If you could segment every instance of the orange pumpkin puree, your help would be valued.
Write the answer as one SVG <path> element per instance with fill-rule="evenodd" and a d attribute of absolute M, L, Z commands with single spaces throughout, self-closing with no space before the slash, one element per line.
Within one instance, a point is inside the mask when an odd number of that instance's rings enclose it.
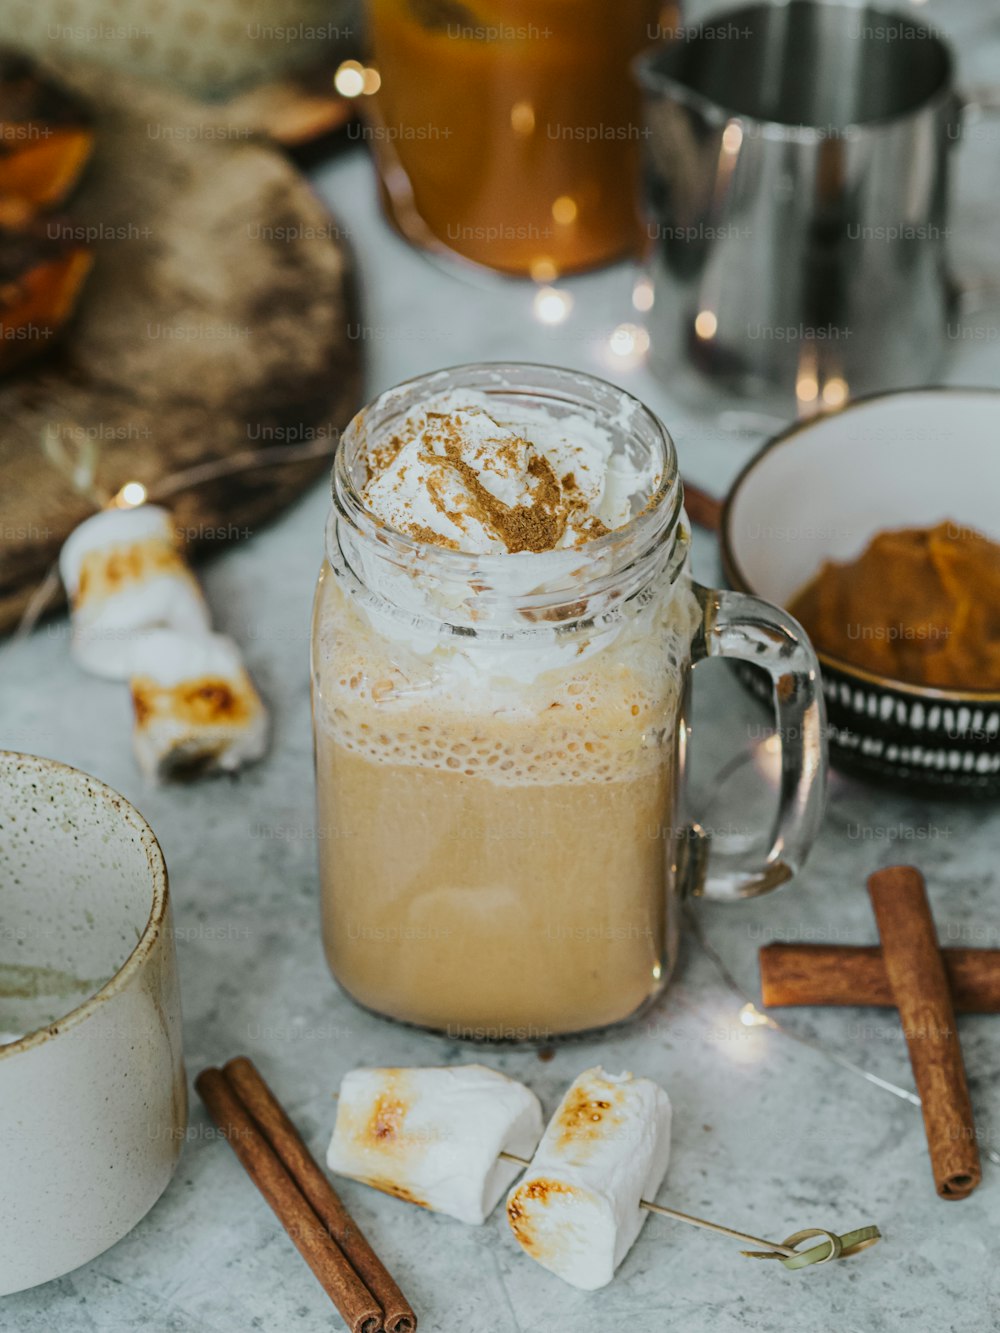
<path fill-rule="evenodd" d="M 849 563 L 825 562 L 818 575 L 792 598 L 788 609 L 804 626 L 819 651 L 871 672 L 915 685 L 970 691 L 1000 691 L 1000 546 L 975 530 L 949 520 L 931 528 L 913 528 L 877 533 L 859 558 Z"/>

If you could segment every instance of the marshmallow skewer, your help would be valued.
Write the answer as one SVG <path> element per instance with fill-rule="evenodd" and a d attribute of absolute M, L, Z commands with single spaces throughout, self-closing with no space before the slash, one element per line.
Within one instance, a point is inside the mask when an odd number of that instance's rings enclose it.
<path fill-rule="evenodd" d="M 788 1247 L 702 1219 L 651 1202 L 645 1199 L 641 1199 L 638 1206 L 644 1210 L 664 1216 L 735 1239 L 764 1248 L 768 1253 L 768 1258 L 772 1252 L 788 1257 L 794 1257 L 796 1251 Z M 530 1161 L 505 1151 L 499 1154 L 500 1158 L 525 1169 L 531 1166 Z"/>
<path fill-rule="evenodd" d="M 129 680 L 134 712 L 133 748 L 143 776 L 152 781 L 234 772 L 265 754 L 268 737 L 267 712 L 233 640 L 211 631 L 210 611 L 195 576 L 185 562 L 170 513 L 157 505 L 141 503 L 131 507 L 108 507 L 84 521 L 69 535 L 60 552 L 59 567 L 71 605 L 72 654 L 83 668 L 108 679 Z"/>
<path fill-rule="evenodd" d="M 745 1250 L 741 1252 L 747 1257 L 767 1259 L 775 1258 L 797 1261 L 786 1266 L 797 1269 L 836 1258 L 848 1257 L 876 1243 L 882 1237 L 879 1229 L 872 1224 L 841 1235 L 822 1229 L 809 1229 L 797 1233 L 778 1244 L 641 1198 L 638 1206 L 647 1211 L 762 1248 L 753 1251 Z M 531 1161 L 502 1151 L 499 1157 L 525 1170 L 531 1166 Z M 824 1243 L 804 1252 L 793 1246 L 815 1236 L 824 1237 Z"/>
<path fill-rule="evenodd" d="M 507 1197 L 507 1219 L 516 1240 L 530 1257 L 573 1286 L 591 1291 L 608 1283 L 638 1237 L 648 1211 L 763 1248 L 743 1251 L 748 1257 L 774 1259 L 792 1269 L 828 1262 L 865 1247 L 879 1238 L 877 1227 L 864 1227 L 841 1237 L 823 1228 L 797 1232 L 778 1244 L 651 1202 L 665 1177 L 670 1154 L 671 1104 L 665 1091 L 649 1079 L 609 1074 L 599 1067 L 582 1072 L 568 1089 L 548 1125 L 531 1161 L 518 1161 L 527 1171 Z M 802 1252 L 797 1247 L 812 1236 L 823 1242 Z M 506 1153 L 515 1145 L 503 1144 Z"/>
<path fill-rule="evenodd" d="M 326 1163 L 335 1172 L 468 1223 L 483 1223 L 508 1185 L 507 1219 L 515 1238 L 529 1256 L 572 1285 L 590 1290 L 606 1285 L 640 1233 L 646 1214 L 650 1212 L 751 1245 L 745 1256 L 776 1260 L 794 1270 L 856 1253 L 881 1238 L 876 1226 L 866 1226 L 841 1236 L 825 1229 L 807 1229 L 776 1243 L 651 1201 L 666 1174 L 670 1149 L 671 1107 L 666 1092 L 652 1081 L 590 1068 L 573 1081 L 543 1135 L 540 1104 L 527 1088 L 481 1065 L 406 1069 L 358 1069 L 346 1075 L 341 1086 L 336 1123 Z M 798 1246 L 813 1236 L 822 1242 L 803 1251 Z"/>

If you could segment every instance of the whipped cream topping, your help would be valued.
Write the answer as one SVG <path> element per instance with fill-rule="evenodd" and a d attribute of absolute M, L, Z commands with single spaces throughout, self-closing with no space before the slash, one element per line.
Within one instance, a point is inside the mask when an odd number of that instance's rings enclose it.
<path fill-rule="evenodd" d="M 481 709 L 483 681 L 512 708 L 532 706 L 522 688 L 557 668 L 577 669 L 615 640 L 623 652 L 651 659 L 658 677 L 666 661 L 682 663 L 698 611 L 683 564 L 649 596 L 629 597 L 636 573 L 608 580 L 628 552 L 593 538 L 622 529 L 646 507 L 661 485 L 664 458 L 637 432 L 633 400 L 591 411 L 588 405 L 534 402 L 528 395 L 457 388 L 431 392 L 412 407 L 412 385 L 403 385 L 385 395 L 380 407 L 406 396 L 406 409 L 376 424 L 360 414 L 348 452 L 365 471 L 354 482 L 363 505 L 381 524 L 418 542 L 409 553 L 373 540 L 334 507 L 327 535 L 327 556 L 335 572 L 351 575 L 345 582 L 361 618 L 353 636 L 337 597 L 330 597 L 318 623 L 319 660 L 341 660 L 347 642 L 355 637 L 360 656 L 347 675 L 379 673 L 384 652 L 401 674 L 392 699 L 426 698 L 428 690 Z M 588 623 L 583 633 L 572 633 L 545 613 L 546 599 Z M 452 570 L 432 555 L 453 551 L 466 557 Z M 543 610 L 525 609 L 525 599 L 540 598 Z M 554 495 L 549 472 L 559 485 Z"/>
<path fill-rule="evenodd" d="M 615 450 L 611 434 L 579 415 L 559 418 L 538 407 L 515 408 L 476 391 L 452 392 L 433 397 L 401 423 L 386 442 L 368 454 L 369 475 L 361 495 L 369 510 L 398 531 L 422 541 L 473 554 L 517 554 L 578 547 L 627 523 L 660 481 L 656 473 L 633 466 Z"/>

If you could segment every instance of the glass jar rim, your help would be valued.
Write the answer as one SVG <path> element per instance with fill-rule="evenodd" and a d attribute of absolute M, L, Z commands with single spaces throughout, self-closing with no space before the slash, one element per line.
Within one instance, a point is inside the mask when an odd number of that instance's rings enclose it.
<path fill-rule="evenodd" d="M 598 397 L 609 394 L 652 434 L 662 452 L 662 467 L 658 483 L 639 512 L 622 525 L 585 543 L 579 550 L 586 559 L 600 564 L 615 552 L 632 552 L 622 558 L 627 562 L 635 559 L 635 549 L 646 550 L 676 527 L 683 507 L 676 451 L 672 437 L 658 415 L 627 389 L 586 372 L 537 362 L 485 361 L 462 363 L 413 376 L 381 392 L 355 415 L 342 433 L 334 459 L 331 484 L 335 513 L 363 536 L 376 541 L 403 559 L 419 558 L 427 569 L 428 563 L 446 576 L 458 578 L 480 574 L 502 576 L 512 557 L 509 553 L 478 553 L 456 550 L 406 534 L 383 520 L 365 505 L 361 490 L 352 476 L 351 446 L 361 441 L 368 417 L 397 398 L 411 410 L 421 398 L 458 386 L 488 392 L 492 382 L 495 391 L 521 392 L 555 399 L 557 385 L 566 392 L 561 401 L 576 407 L 595 406 Z M 530 561 L 542 582 L 548 569 L 565 567 L 566 548 L 555 548 L 551 551 L 520 553 L 516 558 Z M 552 389 L 528 383 L 532 375 L 552 378 Z M 592 394 L 591 400 L 569 393 L 573 384 Z"/>

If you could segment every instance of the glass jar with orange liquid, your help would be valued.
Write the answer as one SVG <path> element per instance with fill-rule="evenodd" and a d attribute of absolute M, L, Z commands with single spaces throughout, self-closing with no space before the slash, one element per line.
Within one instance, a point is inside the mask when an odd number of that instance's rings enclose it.
<path fill-rule="evenodd" d="M 632 57 L 669 33 L 677 11 L 660 0 L 367 0 L 370 51 L 381 80 L 377 96 L 366 100 L 370 118 L 366 131 L 374 146 L 384 206 L 395 227 L 416 245 L 457 255 L 498 270 L 543 280 L 606 263 L 635 249 L 640 227 L 636 198 L 636 178 L 643 132 L 639 96 L 629 68 Z"/>

